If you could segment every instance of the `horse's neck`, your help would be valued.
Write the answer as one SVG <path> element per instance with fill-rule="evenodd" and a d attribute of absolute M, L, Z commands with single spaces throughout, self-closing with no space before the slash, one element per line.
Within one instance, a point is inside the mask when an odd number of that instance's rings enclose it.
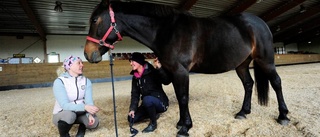
<path fill-rule="evenodd" d="M 123 30 L 127 36 L 128 36 L 135 40 L 152 49 L 152 44 L 155 39 L 156 31 L 157 31 L 155 27 L 154 29 L 155 24 L 152 24 L 149 19 L 139 16 L 124 16 L 123 20 L 123 24 L 125 24 Z"/>

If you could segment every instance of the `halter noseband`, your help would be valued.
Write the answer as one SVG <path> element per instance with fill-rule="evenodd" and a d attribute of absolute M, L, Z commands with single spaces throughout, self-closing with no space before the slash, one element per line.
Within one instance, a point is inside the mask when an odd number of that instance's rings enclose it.
<path fill-rule="evenodd" d="M 107 38 L 114 28 L 116 35 L 117 33 L 118 39 L 117 41 L 121 41 L 122 39 L 122 37 L 118 30 L 117 30 L 115 21 L 113 9 L 112 8 L 110 4 L 109 7 L 109 12 L 111 21 L 110 26 L 108 30 L 105 34 L 102 39 L 99 40 L 89 36 L 87 36 L 87 40 L 91 41 L 95 43 L 97 43 L 101 46 L 105 46 L 109 48 L 114 49 L 114 48 L 113 44 L 109 44 L 105 43 L 106 38 Z"/>

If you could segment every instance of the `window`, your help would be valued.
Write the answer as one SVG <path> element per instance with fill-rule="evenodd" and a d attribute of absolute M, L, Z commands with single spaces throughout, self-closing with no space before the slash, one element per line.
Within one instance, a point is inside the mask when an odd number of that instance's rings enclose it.
<path fill-rule="evenodd" d="M 286 47 L 275 47 L 274 50 L 275 53 L 278 54 L 285 54 L 286 53 L 285 48 Z"/>

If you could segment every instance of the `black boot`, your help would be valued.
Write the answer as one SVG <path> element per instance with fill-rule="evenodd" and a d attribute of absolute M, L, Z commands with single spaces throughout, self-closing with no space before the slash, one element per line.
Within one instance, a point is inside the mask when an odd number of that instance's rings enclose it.
<path fill-rule="evenodd" d="M 151 106 L 152 107 L 147 107 L 146 110 L 150 118 L 150 122 L 148 126 L 141 132 L 145 133 L 152 132 L 157 128 L 157 115 L 155 107 Z"/>
<path fill-rule="evenodd" d="M 61 137 L 70 137 L 69 132 L 70 128 L 71 130 L 72 124 L 68 124 L 67 122 L 60 120 L 58 122 L 58 128 L 60 136 Z"/>
<path fill-rule="evenodd" d="M 148 126 L 141 132 L 145 133 L 152 132 L 157 128 L 157 123 L 154 123 L 150 122 Z"/>
<path fill-rule="evenodd" d="M 86 126 L 85 125 L 81 123 L 80 125 L 79 123 L 78 131 L 76 135 L 76 137 L 84 137 L 86 130 Z"/>
<path fill-rule="evenodd" d="M 156 120 L 158 120 L 160 116 L 160 113 L 157 113 L 156 116 Z"/>

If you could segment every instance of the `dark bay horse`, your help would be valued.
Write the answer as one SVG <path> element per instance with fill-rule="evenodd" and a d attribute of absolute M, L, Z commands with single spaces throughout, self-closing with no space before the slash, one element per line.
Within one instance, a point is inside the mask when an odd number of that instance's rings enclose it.
<path fill-rule="evenodd" d="M 269 81 L 277 96 L 279 113 L 278 123 L 285 125 L 290 121 L 287 116 L 288 110 L 283 97 L 280 76 L 277 74 L 274 62 L 273 37 L 266 23 L 256 16 L 246 13 L 244 13 L 233 16 L 213 18 L 197 18 L 185 11 L 180 11 L 168 6 L 137 2 L 101 2 L 94 10 L 90 19 L 90 28 L 85 47 L 84 52 L 86 59 L 92 63 L 97 63 L 101 61 L 102 57 L 109 49 L 113 47 L 114 42 L 121 40 L 122 36 L 127 36 L 141 43 L 151 49 L 162 63 L 162 66 L 172 74 L 173 78 L 172 82 L 179 105 L 180 114 L 180 118 L 177 124 L 178 132 L 178 136 L 189 136 L 188 131 L 192 126 L 192 122 L 188 107 L 189 95 L 189 72 L 212 74 L 222 73 L 230 70 L 235 69 L 243 84 L 245 92 L 243 104 L 241 110 L 236 114 L 235 118 L 240 119 L 246 118 L 246 114 L 251 113 L 251 99 L 254 82 L 249 72 L 249 64 L 253 60 L 255 81 L 259 104 L 263 105 L 267 105 L 268 101 Z"/>

